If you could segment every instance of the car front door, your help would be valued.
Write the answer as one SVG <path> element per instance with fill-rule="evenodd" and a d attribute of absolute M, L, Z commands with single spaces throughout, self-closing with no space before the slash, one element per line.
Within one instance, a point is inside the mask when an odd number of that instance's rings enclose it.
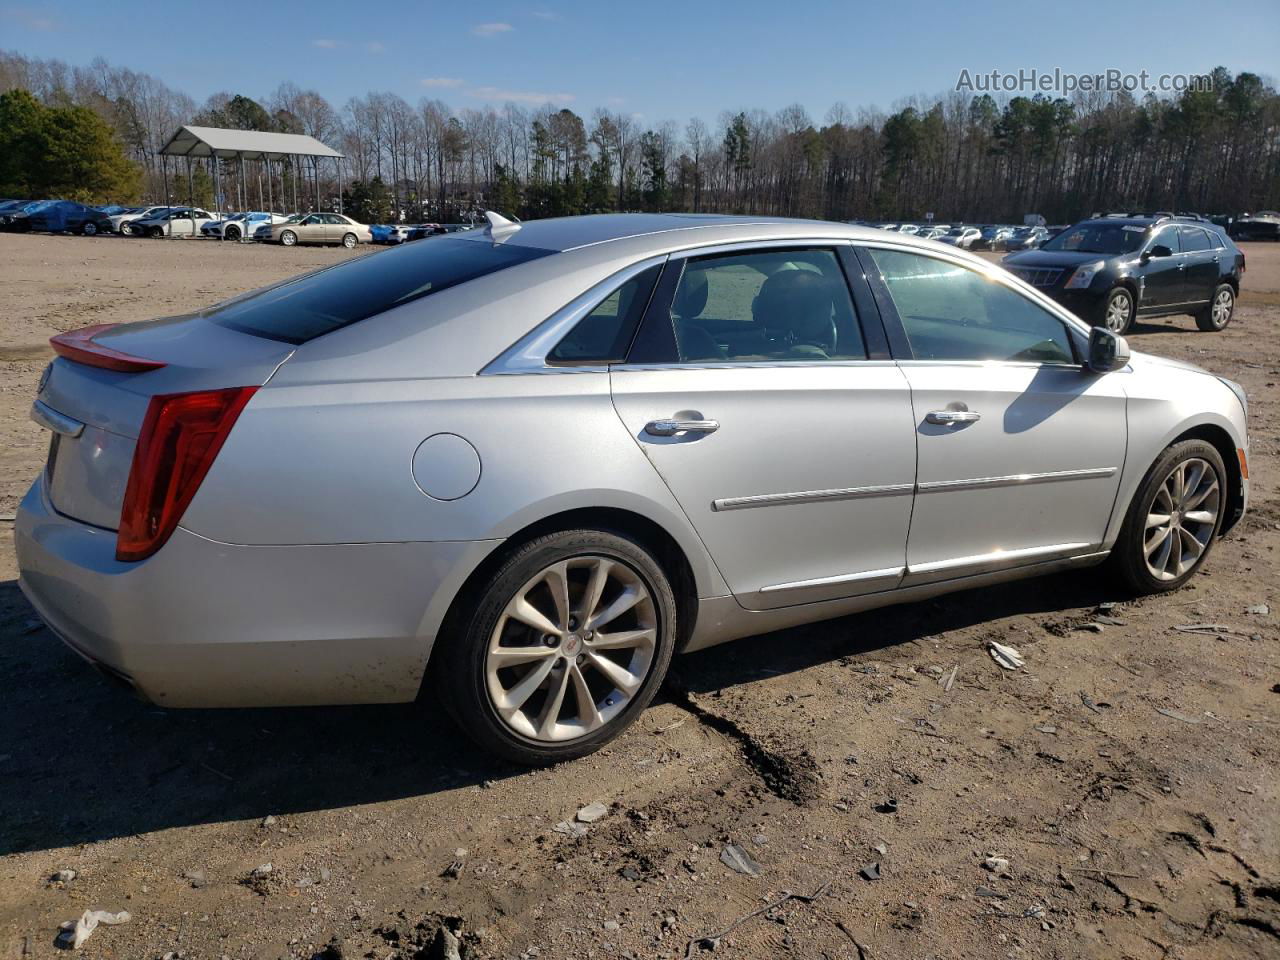
<path fill-rule="evenodd" d="M 1178 226 L 1168 225 L 1156 232 L 1144 247 L 1143 262 L 1138 270 L 1141 285 L 1138 307 L 1139 311 L 1156 310 L 1181 302 L 1185 285 L 1184 277 L 1185 267 L 1182 257 Z M 1170 251 L 1168 255 L 1156 256 L 1152 252 L 1155 248 L 1164 246 Z"/>
<path fill-rule="evenodd" d="M 1194 305 L 1201 305 L 1208 302 L 1212 297 L 1220 276 L 1220 251 L 1215 248 L 1211 236 L 1200 226 L 1182 225 L 1179 230 L 1185 268 L 1183 272 L 1184 284 L 1181 296 L 1183 302 Z"/>
<path fill-rule="evenodd" d="M 757 245 L 672 258 L 666 266 L 627 362 L 612 368 L 612 391 L 618 415 L 685 510 L 739 603 L 750 609 L 772 608 L 893 589 L 902 580 L 913 492 L 916 452 L 907 379 L 891 360 L 869 290 L 857 286 L 857 310 L 845 275 L 864 283 L 848 242 L 824 244 Z"/>
<path fill-rule="evenodd" d="M 1118 378 L 1083 373 L 1077 345 L 1067 323 L 1043 304 L 1006 283 L 995 270 L 984 272 L 959 261 L 912 251 L 866 247 L 859 249 L 911 392 L 918 453 L 917 487 L 908 543 L 906 585 L 945 580 L 1099 551 L 1116 496 L 1126 448 L 1125 397 Z"/>
<path fill-rule="evenodd" d="M 322 214 L 312 214 L 302 219 L 297 225 L 296 233 L 300 242 L 305 243 L 323 243 L 325 236 L 325 227 Z"/>

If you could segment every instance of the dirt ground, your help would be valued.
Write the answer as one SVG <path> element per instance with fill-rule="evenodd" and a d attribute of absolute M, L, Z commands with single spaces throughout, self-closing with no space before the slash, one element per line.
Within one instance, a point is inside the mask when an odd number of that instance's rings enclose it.
<path fill-rule="evenodd" d="M 43 630 L 17 589 L 10 522 L 0 527 L 0 960 L 54 956 L 57 926 L 89 909 L 129 910 L 129 923 L 98 929 L 79 952 L 90 958 L 448 958 L 456 934 L 464 958 L 682 958 L 710 951 L 731 958 L 1273 958 L 1280 955 L 1280 627 L 1280 491 L 1280 244 L 1247 244 L 1249 267 L 1235 322 L 1221 335 L 1197 333 L 1190 317 L 1141 325 L 1129 337 L 1134 348 L 1189 360 L 1243 382 L 1250 396 L 1252 514 L 1217 547 L 1202 576 L 1172 596 L 1133 601 L 1094 571 L 978 590 L 761 637 L 678 659 L 666 691 L 629 732 L 596 756 L 546 771 L 514 770 L 477 753 L 432 705 L 237 712 L 157 710 L 111 686 Z M 0 516 L 9 516 L 44 459 L 45 438 L 26 416 L 52 333 L 86 324 L 171 314 L 349 254 L 185 242 L 0 235 Z M 1004 674 L 982 649 L 987 638 L 1015 645 L 1027 658 L 1025 670 Z M 564 822 L 593 800 L 608 810 L 579 837 Z M 731 842 L 756 864 L 756 876 L 732 871 L 721 856 Z M 1218 624 L 1217 632 L 1179 630 L 1189 624 Z"/>

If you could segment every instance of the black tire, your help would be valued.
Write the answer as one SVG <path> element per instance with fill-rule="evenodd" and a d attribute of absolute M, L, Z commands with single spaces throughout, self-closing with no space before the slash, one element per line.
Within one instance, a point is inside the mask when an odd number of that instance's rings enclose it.
<path fill-rule="evenodd" d="M 280 236 L 280 243 L 284 246 L 294 246 L 298 243 L 298 238 L 295 232 L 290 230 L 284 230 Z"/>
<path fill-rule="evenodd" d="M 1199 330 L 1206 332 L 1217 332 L 1226 328 L 1230 323 L 1233 316 L 1235 299 L 1235 292 L 1232 286 L 1226 283 L 1221 283 L 1215 289 L 1209 304 L 1200 312 L 1195 315 L 1195 321 Z"/>
<path fill-rule="evenodd" d="M 354 249 L 358 244 L 358 237 L 353 233 L 346 233 L 342 239 L 342 246 L 348 249 Z"/>
<path fill-rule="evenodd" d="M 149 236 L 152 238 L 159 239 L 165 237 L 164 229 L 158 226 L 150 228 Z"/>
<path fill-rule="evenodd" d="M 429 666 L 433 690 L 460 727 L 483 749 L 521 765 L 540 766 L 575 759 L 595 751 L 625 730 L 651 701 L 665 678 L 677 636 L 677 604 L 667 575 L 648 550 L 623 534 L 597 529 L 573 529 L 545 535 L 510 550 L 493 574 L 461 600 L 439 638 Z M 502 720 L 487 690 L 486 663 L 490 640 L 508 603 L 542 570 L 565 559 L 602 557 L 621 564 L 647 587 L 652 600 L 657 637 L 647 675 L 625 708 L 596 730 L 574 739 L 551 742 L 522 735 Z"/>
<path fill-rule="evenodd" d="M 1227 475 L 1221 456 L 1215 447 L 1204 441 L 1192 439 L 1173 444 L 1161 454 L 1142 481 L 1132 501 L 1110 558 L 1111 567 L 1135 593 L 1142 595 L 1167 592 L 1179 588 L 1199 570 L 1209 555 L 1221 529 L 1228 503 Z M 1219 491 L 1217 512 L 1210 533 L 1201 553 L 1184 573 L 1172 579 L 1162 579 L 1152 573 L 1147 564 L 1144 547 L 1148 529 L 1147 518 L 1166 479 L 1179 464 L 1196 459 L 1205 461 L 1213 468 Z"/>
<path fill-rule="evenodd" d="M 224 232 L 225 239 L 229 241 L 239 241 L 241 236 L 241 232 L 239 228 L 234 226 L 228 226 Z"/>
<path fill-rule="evenodd" d="M 1132 293 L 1127 287 L 1119 286 L 1110 291 L 1102 303 L 1097 319 L 1097 323 L 1116 334 L 1122 336 L 1131 328 L 1136 312 L 1136 304 Z M 1122 309 L 1127 303 L 1127 310 Z"/>
<path fill-rule="evenodd" d="M 135 235 L 135 231 L 132 225 L 128 223 L 123 223 L 120 228 L 120 233 L 124 236 L 131 237 Z"/>
<path fill-rule="evenodd" d="M 97 224 L 92 221 L 85 221 L 81 228 L 81 233 L 83 236 L 90 237 L 96 236 L 99 232 Z"/>

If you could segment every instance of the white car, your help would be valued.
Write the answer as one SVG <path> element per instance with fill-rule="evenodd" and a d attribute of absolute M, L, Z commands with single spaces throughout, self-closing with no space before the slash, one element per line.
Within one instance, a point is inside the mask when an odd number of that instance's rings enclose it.
<path fill-rule="evenodd" d="M 158 214 L 150 218 L 131 221 L 129 235 L 154 237 L 175 236 L 199 236 L 202 227 L 215 219 L 212 215 L 202 208 L 180 207 L 162 208 Z"/>
<path fill-rule="evenodd" d="M 943 243 L 955 246 L 962 249 L 969 249 L 977 238 L 981 237 L 981 232 L 978 228 L 957 226 L 952 228 L 943 235 L 935 239 Z"/>
<path fill-rule="evenodd" d="M 149 219 L 162 214 L 170 208 L 162 205 L 160 206 L 131 207 L 126 211 L 109 216 L 114 232 L 130 235 L 132 231 L 132 223 L 139 220 Z"/>
<path fill-rule="evenodd" d="M 200 232 L 204 237 L 224 238 L 230 241 L 237 241 L 246 235 L 254 238 L 258 229 L 285 222 L 289 219 L 286 215 L 259 211 L 252 212 L 235 214 L 221 220 L 215 220 L 200 226 Z"/>

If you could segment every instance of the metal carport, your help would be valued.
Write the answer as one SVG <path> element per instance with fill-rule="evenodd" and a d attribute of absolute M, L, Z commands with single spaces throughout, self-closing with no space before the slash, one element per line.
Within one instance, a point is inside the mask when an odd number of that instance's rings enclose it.
<path fill-rule="evenodd" d="M 173 156 L 187 158 L 188 185 L 191 185 L 191 159 L 196 158 L 213 159 L 215 202 L 220 199 L 218 159 L 236 158 L 239 162 L 242 200 L 247 208 L 248 192 L 244 174 L 244 160 L 256 160 L 267 163 L 268 203 L 273 206 L 271 163 L 292 156 L 295 172 L 299 169 L 297 157 L 312 157 L 317 210 L 321 205 L 318 168 L 320 159 L 333 159 L 338 175 L 339 213 L 342 205 L 342 160 L 344 156 L 315 138 L 306 135 L 184 125 L 175 132 L 159 152 L 162 157 Z M 166 197 L 165 202 L 169 204 L 167 168 L 162 160 Z M 294 178 L 294 206 L 297 207 L 297 174 Z"/>

